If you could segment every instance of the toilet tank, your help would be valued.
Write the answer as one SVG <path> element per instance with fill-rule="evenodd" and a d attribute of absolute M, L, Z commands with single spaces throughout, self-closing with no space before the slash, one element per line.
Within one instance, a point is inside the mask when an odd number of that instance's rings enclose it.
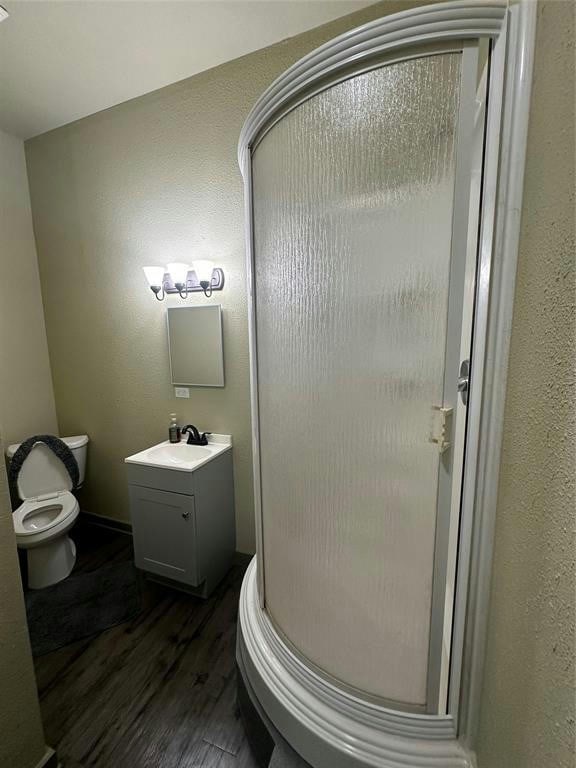
<path fill-rule="evenodd" d="M 86 463 L 87 447 L 89 440 L 88 435 L 76 435 L 78 436 L 64 437 L 60 438 L 71 450 L 77 462 L 79 470 L 79 481 L 78 485 L 81 486 L 84 480 L 85 475 Z M 7 452 L 7 456 L 9 460 L 13 457 L 16 451 L 20 447 L 20 443 L 9 445 Z"/>
<path fill-rule="evenodd" d="M 89 439 L 87 435 L 79 435 L 75 436 L 61 438 L 70 448 L 77 462 L 79 470 L 79 481 L 78 486 L 80 487 L 83 483 L 85 475 L 87 450 Z"/>

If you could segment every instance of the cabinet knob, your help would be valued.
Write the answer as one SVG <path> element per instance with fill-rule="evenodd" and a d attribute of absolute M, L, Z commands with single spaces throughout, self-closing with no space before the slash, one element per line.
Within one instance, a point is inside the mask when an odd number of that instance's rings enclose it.
<path fill-rule="evenodd" d="M 190 512 L 186 511 L 184 512 L 182 512 L 182 518 L 184 519 L 188 519 L 190 515 Z"/>

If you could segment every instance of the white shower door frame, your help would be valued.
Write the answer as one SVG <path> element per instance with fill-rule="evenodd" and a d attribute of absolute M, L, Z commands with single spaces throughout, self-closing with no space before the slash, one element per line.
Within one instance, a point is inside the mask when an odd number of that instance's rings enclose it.
<path fill-rule="evenodd" d="M 331 41 L 290 68 L 261 97 L 247 119 L 239 142 L 239 159 L 245 183 L 247 269 L 248 273 L 253 455 L 258 570 L 249 573 L 241 597 L 240 618 L 245 667 L 255 694 L 266 706 L 272 721 L 287 734 L 303 756 L 318 766 L 402 765 L 425 766 L 467 767 L 475 740 L 483 659 L 510 331 L 516 267 L 535 27 L 535 3 L 526 2 L 510 4 L 496 0 L 462 0 L 414 9 L 377 20 Z M 492 51 L 488 91 L 479 238 L 465 468 L 463 477 L 447 713 L 422 715 L 387 709 L 337 690 L 311 670 L 278 638 L 264 611 L 257 376 L 257 356 L 253 260 L 251 152 L 261 135 L 292 105 L 325 87 L 325 82 L 367 69 L 376 56 L 409 54 L 414 46 L 480 39 L 489 39 Z"/>
<path fill-rule="evenodd" d="M 480 140 L 482 145 L 484 134 L 485 77 L 478 88 L 479 42 L 467 40 L 433 45 L 411 47 L 410 51 L 378 59 L 369 65 L 324 81 L 318 91 L 307 91 L 305 98 L 289 105 L 268 125 L 251 147 L 252 155 L 260 145 L 260 140 L 291 111 L 307 100 L 347 79 L 361 75 L 368 71 L 426 58 L 451 54 L 460 55 L 459 100 L 456 121 L 455 157 L 450 264 L 448 283 L 447 332 L 443 381 L 443 393 L 438 405 L 452 410 L 452 444 L 449 450 L 441 453 L 438 459 L 437 485 L 432 490 L 437 507 L 432 582 L 432 596 L 430 613 L 426 707 L 412 706 L 389 699 L 380 702 L 390 708 L 435 714 L 446 713 L 452 624 L 451 620 L 455 578 L 455 541 L 458 532 L 467 412 L 457 390 L 457 372 L 460 360 L 469 359 L 472 340 L 472 318 L 475 299 L 475 275 L 477 260 L 477 237 L 480 202 L 481 170 L 474 175 L 471 160 L 475 125 L 479 122 Z M 265 570 L 263 566 L 260 583 L 262 606 L 266 605 Z M 259 385 L 258 376 L 254 382 L 254 390 L 258 395 Z M 259 550 L 259 563 L 264 556 L 264 545 Z M 260 453 L 261 438 L 258 434 L 258 457 Z M 481 166 L 482 156 L 481 150 L 477 165 Z M 489 57 L 484 50 L 487 69 Z M 430 445 L 428 451 L 438 450 Z"/>

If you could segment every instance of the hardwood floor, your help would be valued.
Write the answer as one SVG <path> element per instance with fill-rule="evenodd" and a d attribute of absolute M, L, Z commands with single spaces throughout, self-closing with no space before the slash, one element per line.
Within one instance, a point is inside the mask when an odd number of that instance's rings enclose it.
<path fill-rule="evenodd" d="M 36 672 L 47 742 L 57 750 L 63 768 L 256 768 L 236 709 L 234 648 L 238 600 L 243 568 L 235 567 L 209 600 L 204 601 L 146 581 L 143 587 L 143 610 L 134 620 L 36 659 Z M 104 564 L 133 558 L 130 536 L 85 524 L 74 530 L 78 551 L 77 571 L 91 571 Z"/>

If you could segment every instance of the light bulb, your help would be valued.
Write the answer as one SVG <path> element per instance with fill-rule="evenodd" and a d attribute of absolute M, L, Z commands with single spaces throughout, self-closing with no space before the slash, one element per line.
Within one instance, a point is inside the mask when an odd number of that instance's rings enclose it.
<path fill-rule="evenodd" d="M 193 262 L 193 268 L 196 275 L 199 283 L 206 282 L 209 286 L 212 279 L 212 275 L 214 268 L 214 262 L 207 260 L 198 260 Z"/>
<path fill-rule="evenodd" d="M 166 269 L 170 274 L 173 282 L 175 286 L 179 285 L 186 285 L 187 280 L 187 276 L 190 268 L 188 264 L 182 263 L 169 263 Z"/>
<path fill-rule="evenodd" d="M 165 272 L 164 267 L 151 266 L 147 266 L 143 268 L 147 281 L 150 287 L 161 287 L 163 283 L 164 275 Z"/>

